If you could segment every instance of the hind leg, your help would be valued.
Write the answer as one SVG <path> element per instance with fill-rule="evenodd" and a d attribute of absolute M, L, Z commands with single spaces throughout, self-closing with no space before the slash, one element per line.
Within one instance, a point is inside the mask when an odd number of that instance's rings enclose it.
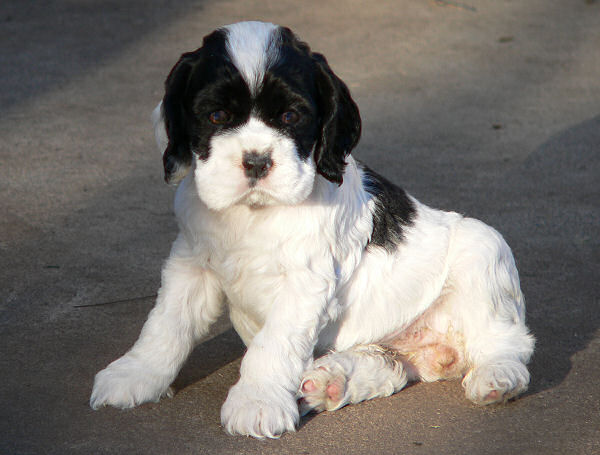
<path fill-rule="evenodd" d="M 356 403 L 373 398 L 388 396 L 402 389 L 409 379 L 401 358 L 396 351 L 388 349 L 378 345 L 360 345 L 348 350 L 340 352 L 333 352 L 317 359 L 305 373 L 299 391 L 300 399 L 300 409 L 302 416 L 312 410 L 319 412 L 326 410 L 335 410 L 351 403 Z"/>
<path fill-rule="evenodd" d="M 467 398 L 477 404 L 484 405 L 506 401 L 517 396 L 526 391 L 530 380 L 530 376 L 526 366 L 533 352 L 534 341 L 523 322 L 508 322 L 490 318 L 486 323 L 467 331 L 467 354 L 470 359 L 471 367 L 465 376 L 462 382 Z"/>
<path fill-rule="evenodd" d="M 472 219 L 464 219 L 457 230 L 451 254 L 452 265 L 448 282 L 451 293 L 446 302 L 457 321 L 462 327 L 465 345 L 465 352 L 470 368 L 462 382 L 468 399 L 482 405 L 505 401 L 518 395 L 527 389 L 530 377 L 526 366 L 533 352 L 534 341 L 525 324 L 525 303 L 520 287 L 518 274 L 511 251 L 500 234 L 485 224 Z"/>

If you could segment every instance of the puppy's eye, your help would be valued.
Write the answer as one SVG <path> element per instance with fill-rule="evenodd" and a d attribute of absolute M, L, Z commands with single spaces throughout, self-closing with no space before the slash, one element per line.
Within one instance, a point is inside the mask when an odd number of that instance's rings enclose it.
<path fill-rule="evenodd" d="M 281 118 L 281 122 L 286 125 L 292 125 L 296 124 L 299 120 L 300 118 L 299 114 L 293 111 L 287 111 L 282 114 Z"/>
<path fill-rule="evenodd" d="M 229 123 L 232 119 L 232 115 L 228 112 L 224 110 L 217 110 L 219 111 L 212 112 L 209 116 L 209 118 L 210 122 L 216 125 L 223 125 Z"/>

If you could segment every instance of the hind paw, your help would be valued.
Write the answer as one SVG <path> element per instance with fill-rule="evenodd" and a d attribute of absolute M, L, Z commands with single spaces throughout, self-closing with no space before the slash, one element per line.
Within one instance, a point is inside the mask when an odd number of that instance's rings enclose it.
<path fill-rule="evenodd" d="M 343 371 L 333 371 L 328 368 L 322 366 L 306 372 L 300 387 L 300 409 L 302 416 L 311 411 L 321 412 L 325 410 L 331 411 L 338 409 L 346 404 L 345 398 L 346 386 L 346 377 Z"/>
<path fill-rule="evenodd" d="M 525 365 L 518 362 L 505 362 L 492 365 L 487 365 L 474 368 L 465 376 L 462 383 L 468 399 L 479 405 L 485 405 L 507 401 L 524 392 L 527 388 L 530 376 Z"/>

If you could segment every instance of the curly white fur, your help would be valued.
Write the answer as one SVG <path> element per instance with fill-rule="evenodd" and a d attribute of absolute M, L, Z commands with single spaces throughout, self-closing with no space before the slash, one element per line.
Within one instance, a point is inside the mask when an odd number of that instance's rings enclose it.
<path fill-rule="evenodd" d="M 206 161 L 194 160 L 191 171 L 176 190 L 175 211 L 181 231 L 164 266 L 159 296 L 137 342 L 126 354 L 96 375 L 90 403 L 95 409 L 105 405 L 129 407 L 170 395 L 169 387 L 196 343 L 227 304 L 233 325 L 248 348 L 241 365 L 241 379 L 231 389 L 221 412 L 221 420 L 228 433 L 273 438 L 296 428 L 300 415 L 296 399 L 303 396 L 303 411 L 329 409 L 398 391 L 411 379 L 435 380 L 463 375 L 467 399 L 484 404 L 513 397 L 526 389 L 530 377 L 525 366 L 533 351 L 534 342 L 525 325 L 524 302 L 512 253 L 500 234 L 483 223 L 457 214 L 434 210 L 411 198 L 416 214 L 392 253 L 377 247 L 368 247 L 375 222 L 375 200 L 364 186 L 365 170 L 349 156 L 341 187 L 317 175 L 314 160 L 298 160 L 294 141 L 253 117 L 233 133 L 212 138 L 213 155 Z M 240 166 L 242 150 L 270 150 L 277 164 L 267 178 L 250 187 Z M 154 115 L 157 141 L 162 152 L 167 140 L 159 106 Z M 330 353 L 314 362 L 314 353 Z M 245 69 L 251 67 L 245 54 Z"/>

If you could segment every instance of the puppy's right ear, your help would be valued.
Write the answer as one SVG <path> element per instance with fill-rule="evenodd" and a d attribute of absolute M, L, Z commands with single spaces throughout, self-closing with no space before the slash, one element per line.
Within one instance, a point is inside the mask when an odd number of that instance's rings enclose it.
<path fill-rule="evenodd" d="M 151 117 L 152 122 L 154 130 L 155 138 L 156 143 L 159 151 L 162 155 L 166 149 L 168 145 L 168 138 L 165 126 L 165 123 L 162 106 L 163 104 L 162 99 L 153 111 Z"/>
<path fill-rule="evenodd" d="M 182 180 L 189 170 L 192 163 L 192 153 L 190 149 L 190 139 L 188 131 L 188 116 L 185 104 L 186 96 L 191 74 L 200 57 L 200 50 L 183 54 L 179 60 L 172 69 L 165 83 L 165 95 L 162 102 L 161 112 L 168 141 L 166 148 L 163 154 L 164 177 L 166 182 L 170 184 L 175 184 Z"/>

